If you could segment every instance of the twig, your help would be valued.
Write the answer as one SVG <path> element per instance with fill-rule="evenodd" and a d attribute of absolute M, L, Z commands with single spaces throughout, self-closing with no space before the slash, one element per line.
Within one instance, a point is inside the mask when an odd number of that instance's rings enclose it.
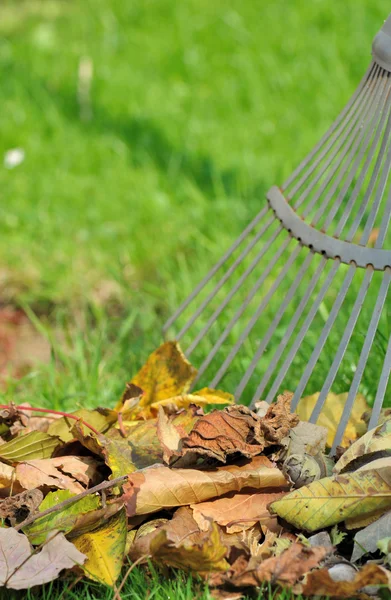
<path fill-rule="evenodd" d="M 66 507 L 89 495 L 109 488 L 125 482 L 128 478 L 128 475 L 123 475 L 112 480 L 103 482 L 76 495 L 67 499 L 62 502 L 43 511 L 30 516 L 15 527 L 16 530 L 20 530 L 33 522 L 54 512 L 60 511 Z"/>
<path fill-rule="evenodd" d="M 15 410 L 25 411 L 40 412 L 45 413 L 52 414 L 65 417 L 83 424 L 97 435 L 100 435 L 100 432 L 87 422 L 81 418 L 66 412 L 49 409 L 33 407 L 26 406 L 22 405 L 14 406 Z M 0 409 L 9 409 L 11 405 L 5 405 L 1 404 Z"/>

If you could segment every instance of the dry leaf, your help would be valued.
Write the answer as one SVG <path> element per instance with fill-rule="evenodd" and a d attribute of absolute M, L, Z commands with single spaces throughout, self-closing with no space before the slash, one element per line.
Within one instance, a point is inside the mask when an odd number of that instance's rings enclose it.
<path fill-rule="evenodd" d="M 367 564 L 357 573 L 354 581 L 336 581 L 332 579 L 327 569 L 318 570 L 308 574 L 304 585 L 297 590 L 307 596 L 326 596 L 330 598 L 340 598 L 351 599 L 357 597 L 357 593 L 366 586 L 383 585 L 391 589 L 391 579 L 390 572 L 383 568 L 375 564 Z"/>
<path fill-rule="evenodd" d="M 9 589 L 25 589 L 52 581 L 56 578 L 62 570 L 83 564 L 86 558 L 82 553 L 77 550 L 73 544 L 66 540 L 62 533 L 55 533 L 38 553 L 34 553 L 26 536 L 11 528 L 6 529 L 0 528 L 0 584 Z"/>
<path fill-rule="evenodd" d="M 334 472 L 339 473 L 348 470 L 355 470 L 357 467 L 356 463 L 357 459 L 361 461 L 363 456 L 369 455 L 369 461 L 371 458 L 371 454 L 384 450 L 391 450 L 391 420 L 390 418 L 377 427 L 369 431 L 351 445 L 340 458 L 334 468 Z"/>
<path fill-rule="evenodd" d="M 0 501 L 0 519 L 9 519 L 12 526 L 25 520 L 29 515 L 37 510 L 43 499 L 43 493 L 38 489 L 31 489 L 6 498 Z"/>
<path fill-rule="evenodd" d="M 136 376 L 132 378 L 131 383 L 140 388 L 143 392 L 137 407 L 138 408 L 137 415 L 138 418 L 148 418 L 153 416 L 149 405 L 187 392 L 197 373 L 196 369 L 189 363 L 180 349 L 178 343 L 169 341 L 163 344 L 149 356 L 148 360 Z M 122 403 L 117 408 L 122 409 Z"/>
<path fill-rule="evenodd" d="M 46 486 L 61 489 L 67 489 L 75 493 L 80 493 L 85 489 L 81 483 L 87 485 L 95 471 L 95 461 L 87 457 L 65 456 L 50 459 L 34 460 L 19 463 L 15 469 L 15 477 L 23 488 L 30 489 L 37 487 Z M 66 473 L 71 474 L 71 477 L 64 474 Z"/>
<path fill-rule="evenodd" d="M 281 472 L 266 457 L 260 456 L 250 461 L 245 461 L 240 465 L 231 465 L 208 470 L 186 469 L 171 469 L 164 466 L 146 469 L 129 475 L 129 482 L 123 486 L 125 494 L 122 498 L 126 503 L 128 516 L 153 513 L 165 508 L 171 508 L 199 503 L 228 493 L 232 491 L 239 491 L 245 488 L 261 489 L 266 488 L 279 488 L 286 486 L 286 481 Z"/>
<path fill-rule="evenodd" d="M 340 423 L 348 395 L 347 393 L 337 395 L 330 392 L 327 397 L 320 416 L 317 421 L 318 425 L 326 428 L 328 432 L 327 443 L 331 448 L 339 423 Z M 365 432 L 366 428 L 362 416 L 369 408 L 363 395 L 358 393 L 355 400 L 348 424 L 345 431 L 341 445 L 347 447 L 354 440 Z M 318 393 L 302 398 L 296 411 L 299 416 L 301 421 L 309 421 L 319 395 L 319 391 Z"/>
<path fill-rule="evenodd" d="M 239 453 L 247 457 L 251 457 L 261 453 L 266 443 L 260 431 L 260 420 L 249 408 L 242 406 L 234 406 L 221 410 L 215 410 L 199 419 L 187 438 L 182 439 L 183 455 L 190 451 L 202 455 L 210 456 L 224 463 L 229 455 Z"/>
<path fill-rule="evenodd" d="M 116 581 L 120 574 L 123 562 L 126 542 L 127 527 L 125 510 L 121 510 L 104 524 L 100 527 L 73 539 L 74 546 L 88 558 L 83 566 L 84 573 L 91 579 L 112 586 Z"/>
<path fill-rule="evenodd" d="M 293 396 L 293 394 L 289 392 L 284 392 L 284 394 L 278 396 L 276 402 L 271 404 L 264 417 L 260 417 L 261 428 L 267 446 L 280 443 L 299 422 L 298 416 L 290 411 L 290 407 Z"/>
<path fill-rule="evenodd" d="M 189 394 L 182 394 L 151 404 L 151 410 L 152 414 L 157 414 L 159 407 L 163 407 L 168 413 L 176 413 L 179 409 L 187 408 L 193 404 L 199 407 L 204 407 L 213 404 L 226 404 L 230 405 L 234 403 L 234 395 L 221 391 L 208 388 L 203 388 L 202 390 Z"/>
<path fill-rule="evenodd" d="M 330 526 L 348 519 L 376 514 L 383 509 L 391 508 L 391 467 L 384 467 L 379 469 L 366 470 L 322 479 L 292 492 L 275 502 L 270 507 L 271 511 L 296 527 L 311 532 Z"/>
<path fill-rule="evenodd" d="M 192 505 L 194 519 L 202 531 L 208 531 L 211 520 L 219 525 L 227 528 L 227 533 L 235 533 L 243 531 L 252 527 L 259 521 L 264 521 L 268 522 L 272 517 L 267 509 L 267 505 L 283 496 L 284 492 L 266 493 L 259 492 L 247 494 L 230 494 L 229 496 L 210 501 Z"/>

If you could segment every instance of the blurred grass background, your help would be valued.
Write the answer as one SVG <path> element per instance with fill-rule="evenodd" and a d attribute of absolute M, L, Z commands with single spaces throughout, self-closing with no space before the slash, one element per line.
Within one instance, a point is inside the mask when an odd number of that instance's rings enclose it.
<path fill-rule="evenodd" d="M 260 209 L 269 186 L 283 181 L 328 127 L 353 92 L 370 60 L 370 42 L 390 10 L 386 0 L 316 0 L 312 2 L 275 0 L 196 0 L 133 0 L 2 0 L 0 6 L 0 68 L 1 72 L 0 151 L 0 304 L 21 306 L 51 344 L 51 361 L 37 366 L 21 379 L 10 378 L 2 393 L 5 401 L 28 401 L 33 404 L 74 409 L 79 406 L 112 405 L 132 373 L 159 342 L 162 323 Z M 2 162 L 8 150 L 23 148 L 24 161 L 10 169 Z M 82 83 L 91 76 L 90 92 Z M 169 588 L 154 597 L 168 597 Z M 130 586 L 124 597 L 135 597 Z M 86 589 L 86 597 L 97 598 L 94 593 Z"/>
<path fill-rule="evenodd" d="M 52 343 L 52 360 L 19 381 L 11 379 L 4 395 L 55 406 L 112 404 L 131 373 L 160 340 L 160 328 L 164 320 L 195 285 L 263 205 L 265 192 L 272 184 L 282 182 L 323 133 L 351 95 L 369 62 L 371 40 L 387 15 L 387 1 L 350 0 L 340 3 L 324 0 L 286 3 L 282 0 L 184 1 L 155 0 L 127 2 L 120 0 L 3 0 L 0 6 L 0 67 L 2 75 L 0 126 L 0 159 L 12 148 L 24 149 L 24 162 L 12 169 L 0 164 L 0 302 L 21 305 Z M 83 89 L 83 80 L 91 77 L 89 92 Z"/>

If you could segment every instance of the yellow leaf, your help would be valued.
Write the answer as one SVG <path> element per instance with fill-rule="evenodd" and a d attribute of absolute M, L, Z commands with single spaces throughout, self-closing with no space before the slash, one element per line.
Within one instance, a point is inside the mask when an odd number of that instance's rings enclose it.
<path fill-rule="evenodd" d="M 148 418 L 151 416 L 150 405 L 156 402 L 182 394 L 186 393 L 194 379 L 197 372 L 195 368 L 191 365 L 182 352 L 177 342 L 170 341 L 163 344 L 149 356 L 148 360 L 138 373 L 133 377 L 130 383 L 140 388 L 144 392 L 137 406 L 135 407 L 138 418 Z M 116 408 L 118 410 L 122 408 L 122 402 Z M 140 409 L 145 409 L 141 413 Z"/>
<path fill-rule="evenodd" d="M 271 511 L 296 527 L 310 532 L 325 528 L 345 520 L 372 515 L 387 507 L 391 509 L 391 467 L 385 467 L 360 471 L 322 479 L 292 492 L 281 499 L 271 504 Z"/>
<path fill-rule="evenodd" d="M 327 444 L 331 448 L 339 423 L 340 423 L 343 411 L 349 393 L 346 393 L 337 395 L 329 392 L 320 416 L 317 421 L 317 425 L 325 427 L 328 431 Z M 365 432 L 365 425 L 362 416 L 369 408 L 363 395 L 359 393 L 356 397 L 350 417 L 341 445 L 347 446 Z M 319 395 L 319 391 L 318 393 L 302 398 L 299 403 L 296 413 L 299 415 L 301 421 L 309 421 Z"/>
<path fill-rule="evenodd" d="M 83 420 L 100 432 L 104 432 L 109 429 L 110 426 L 117 421 L 117 415 L 116 411 L 102 408 L 98 408 L 94 410 L 82 409 L 76 411 L 70 414 Z M 58 436 L 64 442 L 68 442 L 75 438 L 72 431 L 76 421 L 67 417 L 64 417 L 57 419 L 49 425 L 48 432 L 49 434 Z"/>
<path fill-rule="evenodd" d="M 335 465 L 334 470 L 337 474 L 342 471 L 354 460 L 369 454 L 383 450 L 389 450 L 391 447 L 391 419 L 388 419 L 380 425 L 369 431 L 350 446 L 344 453 Z M 351 471 L 355 469 L 347 469 Z"/>
<path fill-rule="evenodd" d="M 234 403 L 234 399 L 233 395 L 222 391 L 205 388 L 199 391 L 189 394 L 184 394 L 171 397 L 151 404 L 151 410 L 153 414 L 157 414 L 159 407 L 166 407 L 170 409 L 170 412 L 174 412 L 184 408 L 188 408 L 192 404 L 200 407 L 204 407 L 213 404 L 219 404 L 230 405 Z"/>
<path fill-rule="evenodd" d="M 228 554 L 228 548 L 222 542 L 217 524 L 212 523 L 209 531 L 205 535 L 200 535 L 197 543 L 193 540 L 190 542 L 185 539 L 182 543 L 176 543 L 170 540 L 170 535 L 169 530 L 162 529 L 158 534 L 151 542 L 150 547 L 151 553 L 155 560 L 161 561 L 164 564 L 198 573 L 214 571 L 226 571 L 229 567 L 226 557 Z"/>
<path fill-rule="evenodd" d="M 112 586 L 116 582 L 121 571 L 125 551 L 127 530 L 127 521 L 125 511 L 121 510 L 103 525 L 97 529 L 81 535 L 72 540 L 73 543 L 80 552 L 87 556 L 87 560 L 82 567 L 86 575 L 91 579 Z"/>

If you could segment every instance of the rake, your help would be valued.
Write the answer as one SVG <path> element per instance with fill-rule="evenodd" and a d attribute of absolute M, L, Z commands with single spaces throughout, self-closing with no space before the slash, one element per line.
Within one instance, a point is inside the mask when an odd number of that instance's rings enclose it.
<path fill-rule="evenodd" d="M 366 387 L 376 390 L 371 413 L 369 427 L 377 425 L 388 385 L 391 366 L 391 339 L 387 307 L 391 273 L 391 241 L 388 230 L 391 209 L 391 15 L 373 41 L 372 61 L 357 90 L 326 134 L 281 187 L 274 186 L 267 194 L 267 203 L 234 243 L 163 327 L 166 336 L 175 327 L 175 338 L 183 343 L 187 357 L 194 353 L 199 369 L 197 377 L 215 388 L 224 378 L 236 384 L 235 398 L 252 404 L 261 398 L 271 402 L 287 380 L 294 391 L 292 406 L 294 410 L 305 392 L 321 390 L 310 420 L 316 423 L 334 384 L 348 392 L 344 410 L 335 435 L 332 451 L 340 444 L 358 394 Z"/>

